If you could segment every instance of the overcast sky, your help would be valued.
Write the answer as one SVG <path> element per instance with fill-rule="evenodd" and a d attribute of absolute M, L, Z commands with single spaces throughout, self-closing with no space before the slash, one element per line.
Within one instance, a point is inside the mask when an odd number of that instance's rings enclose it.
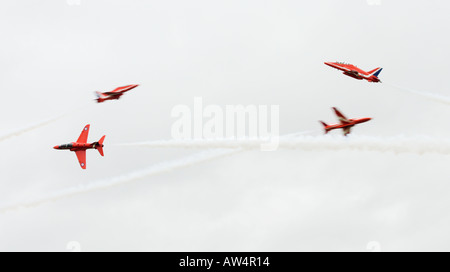
<path fill-rule="evenodd" d="M 336 122 L 330 107 L 337 106 L 349 117 L 373 117 L 373 121 L 354 127 L 354 134 L 380 137 L 425 135 L 448 138 L 450 106 L 392 88 L 389 84 L 448 96 L 450 9 L 449 1 L 381 0 L 379 5 L 370 5 L 364 0 L 332 1 L 207 0 L 179 1 L 70 0 L 16 1 L 1 2 L 0 23 L 2 38 L 0 54 L 0 135 L 70 112 L 48 125 L 0 142 L 0 207 L 40 197 L 68 188 L 135 172 L 157 163 L 180 159 L 198 151 L 179 149 L 154 149 L 124 146 L 117 144 L 171 138 L 172 108 L 180 103 L 193 107 L 194 97 L 202 97 L 204 105 L 280 105 L 280 134 L 321 129 L 318 120 Z M 69 241 L 77 241 L 85 251 L 110 250 L 175 251 L 366 251 L 369 242 L 376 241 L 383 250 L 450 250 L 450 211 L 448 167 L 450 156 L 431 154 L 395 154 L 387 152 L 279 150 L 275 152 L 248 151 L 238 153 L 120 185 L 0 214 L 0 251 L 66 251 Z M 81 170 L 73 152 L 52 150 L 54 145 L 75 141 L 88 122 L 91 126 L 89 141 L 96 141 L 106 133 L 104 158 L 94 150 L 87 151 L 87 171 Z M 382 67 L 381 85 L 352 79 L 325 65 L 323 61 L 346 61 L 366 70 Z M 108 91 L 127 84 L 141 84 L 118 101 L 96 104 L 94 91 Z"/>

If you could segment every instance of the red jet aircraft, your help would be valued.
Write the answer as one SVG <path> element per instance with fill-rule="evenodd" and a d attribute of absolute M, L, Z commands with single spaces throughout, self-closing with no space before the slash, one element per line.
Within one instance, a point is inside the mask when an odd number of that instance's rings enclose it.
<path fill-rule="evenodd" d="M 325 132 L 326 135 L 331 130 L 343 128 L 343 131 L 344 135 L 346 136 L 351 132 L 351 128 L 356 125 L 362 123 L 366 122 L 371 120 L 372 118 L 351 119 L 346 118 L 337 108 L 333 107 L 333 109 L 338 118 L 340 122 L 339 124 L 329 125 L 322 121 L 319 122 L 324 126 Z"/>
<path fill-rule="evenodd" d="M 378 77 L 383 68 L 377 68 L 367 72 L 351 64 L 347 64 L 339 62 L 325 62 L 323 63 L 327 65 L 337 69 L 343 71 L 343 74 L 354 78 L 360 80 L 364 79 L 370 82 L 378 82 L 382 83 Z"/>
<path fill-rule="evenodd" d="M 101 103 L 107 100 L 117 100 L 126 92 L 139 86 L 140 85 L 126 85 L 128 86 L 119 87 L 110 92 L 106 92 L 102 93 L 100 92 L 96 92 L 97 97 L 96 101 L 99 103 Z"/>
<path fill-rule="evenodd" d="M 104 145 L 103 144 L 105 137 L 104 135 L 98 142 L 91 143 L 87 143 L 90 125 L 89 124 L 84 127 L 82 132 L 77 141 L 78 142 L 73 142 L 69 144 L 59 145 L 55 146 L 54 149 L 61 150 L 65 150 L 69 149 L 71 151 L 75 151 L 79 162 L 82 169 L 86 169 L 86 149 L 97 149 L 102 157 L 104 156 L 103 149 Z"/>

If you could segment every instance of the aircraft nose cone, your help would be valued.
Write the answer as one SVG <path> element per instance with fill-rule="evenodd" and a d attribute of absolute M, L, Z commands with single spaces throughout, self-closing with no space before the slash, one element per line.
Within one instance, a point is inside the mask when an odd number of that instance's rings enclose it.
<path fill-rule="evenodd" d="M 59 146 L 57 145 L 52 148 L 56 149 L 59 149 Z"/>

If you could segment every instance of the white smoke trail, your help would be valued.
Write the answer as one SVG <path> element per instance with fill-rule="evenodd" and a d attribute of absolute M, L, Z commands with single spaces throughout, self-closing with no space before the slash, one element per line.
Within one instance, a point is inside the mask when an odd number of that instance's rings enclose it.
<path fill-rule="evenodd" d="M 388 85 L 402 91 L 404 91 L 417 95 L 424 97 L 437 102 L 445 104 L 450 105 L 450 97 L 445 96 L 427 92 L 419 91 L 408 88 L 403 87 L 393 84 L 384 82 L 384 84 Z"/>
<path fill-rule="evenodd" d="M 249 144 L 256 145 L 266 144 L 270 142 L 271 138 L 246 138 L 242 139 L 230 138 L 219 138 L 217 139 L 197 139 L 175 140 L 166 140 L 148 141 L 132 143 L 115 144 L 118 146 L 145 146 L 159 148 L 197 148 L 201 147 L 210 148 L 239 148 Z M 301 136 L 318 132 L 318 130 L 311 130 L 309 131 L 297 132 L 283 135 L 278 138 L 283 139 L 295 138 Z"/>
<path fill-rule="evenodd" d="M 67 111 L 61 114 L 54 117 L 43 120 L 19 129 L 17 129 L 9 133 L 0 136 L 0 142 L 11 138 L 19 136 L 23 134 L 34 130 L 45 126 L 60 119 L 65 116 L 71 113 L 80 109 L 84 108 L 86 106 Z"/>
<path fill-rule="evenodd" d="M 145 177 L 159 174 L 195 164 L 205 162 L 217 158 L 241 152 L 246 150 L 259 149 L 264 140 L 244 140 L 240 141 L 230 140 L 215 140 L 177 141 L 174 140 L 170 141 L 164 141 L 150 142 L 150 146 L 155 148 L 166 147 L 203 148 L 208 149 L 218 147 L 226 147 L 232 149 L 225 149 L 211 150 L 195 154 L 186 158 L 172 161 L 155 164 L 145 169 L 126 174 L 120 176 L 70 188 L 33 200 L 16 204 L 4 206 L 0 208 L 0 212 L 10 211 L 22 207 L 30 207 L 76 195 L 110 187 L 134 181 Z M 413 153 L 418 154 L 433 153 L 450 155 L 450 139 L 440 139 L 429 137 L 407 137 L 401 136 L 385 138 L 381 137 L 373 137 L 352 135 L 348 137 L 340 136 L 325 135 L 316 137 L 310 136 L 301 136 L 294 138 L 285 137 L 280 139 L 279 146 L 280 149 L 312 151 L 336 151 L 345 150 L 370 151 L 400 153 Z"/>
<path fill-rule="evenodd" d="M 30 125 L 6 134 L 1 136 L 0 137 L 0 141 L 3 141 L 9 139 L 13 137 L 19 136 L 27 132 L 40 128 L 49 124 L 63 117 L 63 115 L 62 115 L 42 121 L 41 121 L 34 124 Z"/>
<path fill-rule="evenodd" d="M 203 149 L 226 148 L 240 148 L 251 149 L 260 148 L 262 144 L 266 144 L 270 142 L 270 139 L 190 139 L 186 140 L 165 140 L 142 142 L 137 143 L 121 144 L 127 146 L 143 146 L 153 148 L 175 148 L 198 149 Z"/>
<path fill-rule="evenodd" d="M 412 153 L 421 155 L 429 153 L 433 153 L 445 155 L 450 155 L 450 139 L 429 137 L 425 136 L 405 137 L 406 136 L 386 137 L 362 136 L 351 135 L 347 137 L 341 136 L 324 135 L 319 137 L 305 137 L 284 141 L 280 141 L 279 147 L 283 149 L 298 149 L 308 151 L 314 151 L 319 150 L 328 151 L 333 150 L 337 151 L 342 150 L 370 151 L 381 152 L 391 152 L 396 154 L 405 153 Z"/>
<path fill-rule="evenodd" d="M 316 133 L 320 132 L 318 131 L 320 130 L 311 130 L 307 131 L 298 132 L 287 134 L 281 136 L 279 137 L 285 139 L 288 138 L 294 138 L 300 136 Z"/>
<path fill-rule="evenodd" d="M 422 154 L 427 153 L 450 154 L 450 140 L 448 139 L 419 136 L 413 137 L 398 136 L 385 138 L 381 137 L 361 136 L 351 135 L 347 137 L 343 136 L 324 135 L 322 136 L 301 136 L 294 138 L 280 137 L 278 147 L 280 149 L 298 149 L 307 151 L 320 150 L 350 150 L 369 151 Z M 239 148 L 249 150 L 259 149 L 261 145 L 269 141 L 262 139 L 234 140 L 224 139 L 217 140 L 168 140 L 138 143 L 133 144 L 153 148 L 184 148 L 199 149 L 222 148 Z"/>
<path fill-rule="evenodd" d="M 57 200 L 76 195 L 110 187 L 134 181 L 149 176 L 155 175 L 204 162 L 236 153 L 240 152 L 242 149 L 220 149 L 218 150 L 212 150 L 198 153 L 181 159 L 155 164 L 145 169 L 133 172 L 119 176 L 90 183 L 69 188 L 32 200 L 10 205 L 7 205 L 0 208 L 0 213 L 17 209 L 23 207 L 34 207 L 44 203 Z"/>
<path fill-rule="evenodd" d="M 141 170 L 126 174 L 120 176 L 91 183 L 70 188 L 33 200 L 16 204 L 8 205 L 0 208 L 0 213 L 24 207 L 32 207 L 37 206 L 43 203 L 49 202 L 79 194 L 85 193 L 118 185 L 134 181 L 145 177 L 159 174 L 195 164 L 204 162 L 225 156 L 235 154 L 244 150 L 241 148 L 237 147 L 232 149 L 217 149 L 199 153 L 193 155 L 182 159 L 155 164 L 146 169 Z M 283 136 L 285 137 L 294 138 L 294 137 L 314 132 L 315 131 L 307 131 L 303 132 L 298 132 Z"/>

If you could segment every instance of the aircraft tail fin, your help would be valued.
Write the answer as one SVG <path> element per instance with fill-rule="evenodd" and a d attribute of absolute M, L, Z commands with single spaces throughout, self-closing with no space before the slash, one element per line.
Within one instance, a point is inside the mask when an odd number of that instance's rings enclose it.
<path fill-rule="evenodd" d="M 99 152 L 101 156 L 104 156 L 103 147 L 104 146 L 103 143 L 106 136 L 103 136 L 98 142 L 98 144 L 96 148 Z"/>
<path fill-rule="evenodd" d="M 374 75 L 374 76 L 378 77 L 378 76 L 382 70 L 383 68 L 378 67 L 378 68 L 372 70 L 368 72 L 370 75 Z"/>
<path fill-rule="evenodd" d="M 100 103 L 104 101 L 104 95 L 100 92 L 96 91 L 95 93 L 97 97 L 97 99 L 94 99 L 99 103 Z"/>
<path fill-rule="evenodd" d="M 326 135 L 329 131 L 329 129 L 327 129 L 328 126 L 329 125 L 322 121 L 318 121 L 323 125 L 325 132 Z"/>

